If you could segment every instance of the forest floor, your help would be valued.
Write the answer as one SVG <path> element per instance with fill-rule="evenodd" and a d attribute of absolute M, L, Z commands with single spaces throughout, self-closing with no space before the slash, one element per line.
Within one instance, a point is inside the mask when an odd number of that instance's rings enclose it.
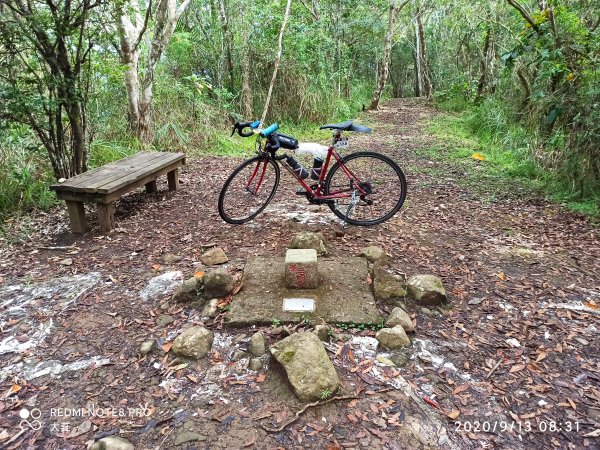
<path fill-rule="evenodd" d="M 190 159 L 183 172 L 181 190 L 170 194 L 162 184 L 158 194 L 134 193 L 123 198 L 117 206 L 118 229 L 106 235 L 94 230 L 82 236 L 70 235 L 63 207 L 14 221 L 0 240 L 0 307 L 3 313 L 0 348 L 0 448 L 80 449 L 95 438 L 119 433 L 139 448 L 172 448 L 189 438 L 177 448 L 582 448 L 600 448 L 600 232 L 583 218 L 547 202 L 505 180 L 485 178 L 485 161 L 429 157 L 432 146 L 443 156 L 444 144 L 427 133 L 427 122 L 440 113 L 422 102 L 409 99 L 386 102 L 378 112 L 365 113 L 362 117 L 374 130 L 372 135 L 351 136 L 351 150 L 368 148 L 391 156 L 404 168 L 408 179 L 408 198 L 401 212 L 389 222 L 372 228 L 342 227 L 325 207 L 308 207 L 293 193 L 294 185 L 284 183 L 269 210 L 245 226 L 224 225 L 215 209 L 220 186 L 240 159 L 209 157 Z M 248 256 L 282 256 L 293 234 L 306 230 L 323 232 L 333 257 L 355 256 L 366 245 L 380 245 L 391 257 L 391 266 L 398 274 L 434 273 L 443 279 L 449 296 L 450 308 L 425 310 L 409 303 L 409 313 L 417 320 L 413 346 L 406 366 L 377 372 L 373 364 L 348 355 L 348 346 L 334 339 L 328 346 L 346 392 L 358 397 L 311 408 L 279 433 L 264 428 L 281 426 L 302 408 L 275 363 L 257 373 L 230 362 L 231 353 L 257 329 L 229 329 L 216 319 L 204 323 L 217 334 L 211 357 L 191 364 L 174 359 L 167 344 L 185 325 L 203 323 L 197 310 L 170 302 L 170 295 L 139 296 L 150 278 L 178 271 L 191 277 L 204 250 L 216 244 L 230 257 L 226 269 L 239 276 Z M 102 415 L 68 417 L 68 411 L 92 404 L 113 411 Z M 29 289 L 38 296 L 10 311 L 11 294 Z M 411 401 L 389 381 L 402 376 L 419 402 Z M 140 343 L 155 338 L 162 348 L 140 357 Z M 23 423 L 18 411 L 40 409 L 40 429 L 31 417 Z M 281 338 L 281 327 L 262 327 L 270 344 Z M 354 335 L 373 336 L 373 331 L 354 331 Z"/>

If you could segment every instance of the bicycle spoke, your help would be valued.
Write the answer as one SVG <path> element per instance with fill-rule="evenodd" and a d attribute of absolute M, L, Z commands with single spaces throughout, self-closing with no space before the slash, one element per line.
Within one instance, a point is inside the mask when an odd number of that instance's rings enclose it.
<path fill-rule="evenodd" d="M 230 223 L 239 224 L 250 220 L 264 209 L 275 193 L 279 180 L 279 172 L 274 162 L 257 158 L 253 158 L 243 164 L 232 174 L 223 187 L 219 200 L 219 211 L 223 219 Z"/>
<path fill-rule="evenodd" d="M 352 224 L 367 225 L 379 223 L 388 219 L 399 209 L 404 199 L 406 187 L 404 176 L 399 167 L 385 156 L 367 152 L 347 156 L 345 166 L 352 175 L 351 179 L 339 165 L 332 168 L 332 173 L 328 176 L 329 180 L 327 188 L 327 194 L 343 192 L 347 194 L 346 198 L 338 199 L 330 206 L 335 214 Z M 352 195 L 355 191 L 358 198 L 353 206 Z M 351 212 L 350 218 L 347 213 Z"/>

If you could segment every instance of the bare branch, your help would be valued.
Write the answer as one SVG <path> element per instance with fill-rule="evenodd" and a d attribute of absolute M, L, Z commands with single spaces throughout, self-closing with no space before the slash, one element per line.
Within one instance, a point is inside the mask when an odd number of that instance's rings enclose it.
<path fill-rule="evenodd" d="M 521 15 L 530 25 L 536 32 L 536 33 L 540 34 L 541 32 L 538 26 L 535 22 L 531 16 L 525 9 L 525 8 L 514 0 L 506 0 L 510 5 L 518 11 Z"/>
<path fill-rule="evenodd" d="M 144 20 L 142 27 L 139 31 L 138 34 L 137 39 L 133 47 L 133 52 L 137 51 L 138 47 L 140 44 L 147 28 L 148 23 L 151 16 L 152 4 L 152 0 L 150 0 L 148 4 L 148 8 L 147 8 Z"/>

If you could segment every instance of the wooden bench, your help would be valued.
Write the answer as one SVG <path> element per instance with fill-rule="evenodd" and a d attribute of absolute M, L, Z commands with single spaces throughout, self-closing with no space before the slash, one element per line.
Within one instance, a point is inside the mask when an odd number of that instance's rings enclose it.
<path fill-rule="evenodd" d="M 131 156 L 68 179 L 61 183 L 51 184 L 50 189 L 56 191 L 57 199 L 66 201 L 72 231 L 78 233 L 85 233 L 89 228 L 85 217 L 84 202 L 92 202 L 97 204 L 100 229 L 104 231 L 108 231 L 115 227 L 115 201 L 129 191 L 145 185 L 147 193 L 151 193 L 157 191 L 156 178 L 167 173 L 169 190 L 174 191 L 178 189 L 179 181 L 179 167 L 185 164 L 185 154 L 181 153 L 157 152 L 140 152 Z"/>

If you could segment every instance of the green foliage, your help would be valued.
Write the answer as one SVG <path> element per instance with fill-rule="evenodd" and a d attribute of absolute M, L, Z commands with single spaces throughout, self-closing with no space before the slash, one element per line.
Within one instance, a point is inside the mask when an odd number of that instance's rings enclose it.
<path fill-rule="evenodd" d="M 598 192 L 582 198 L 574 195 L 568 178 L 539 164 L 535 159 L 535 153 L 530 147 L 540 140 L 523 126 L 511 121 L 500 102 L 490 100 L 459 113 L 439 116 L 430 123 L 429 129 L 443 144 L 429 149 L 427 153 L 429 157 L 454 161 L 464 169 L 465 176 L 459 180 L 493 201 L 499 196 L 506 196 L 508 190 L 515 192 L 539 192 L 546 195 L 549 199 L 565 204 L 569 209 L 594 217 L 599 215 L 600 196 Z M 481 153 L 486 159 L 480 162 L 471 158 L 474 153 Z"/>
<path fill-rule="evenodd" d="M 52 173 L 46 161 L 43 149 L 38 148 L 35 136 L 31 135 L 25 127 L 11 127 L 4 130 L 0 143 L 0 219 L 4 218 L 10 212 L 21 210 L 28 210 L 35 207 L 46 209 L 55 204 L 55 194 L 49 191 L 48 186 L 52 179 Z"/>
<path fill-rule="evenodd" d="M 320 395 L 321 400 L 325 400 L 331 397 L 332 393 L 329 389 L 325 388 L 321 393 L 321 397 Z"/>

